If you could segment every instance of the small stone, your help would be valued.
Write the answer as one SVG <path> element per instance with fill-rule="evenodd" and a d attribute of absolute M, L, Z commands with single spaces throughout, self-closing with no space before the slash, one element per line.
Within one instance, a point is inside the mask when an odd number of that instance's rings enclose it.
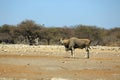
<path fill-rule="evenodd" d="M 23 56 L 23 54 L 20 54 L 20 56 Z"/>
<path fill-rule="evenodd" d="M 102 61 L 99 62 L 102 63 Z"/>
<path fill-rule="evenodd" d="M 29 66 L 31 64 L 28 63 L 27 65 Z"/>
<path fill-rule="evenodd" d="M 64 60 L 62 63 L 66 63 Z"/>

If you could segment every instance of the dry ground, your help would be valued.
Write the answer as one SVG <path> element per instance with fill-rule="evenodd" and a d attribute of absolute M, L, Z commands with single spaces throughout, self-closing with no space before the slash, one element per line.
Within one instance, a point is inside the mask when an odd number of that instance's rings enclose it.
<path fill-rule="evenodd" d="M 84 49 L 76 49 L 75 53 L 75 58 L 70 58 L 70 53 L 65 51 L 63 46 L 49 46 L 41 45 L 37 46 L 21 45 L 2 45 L 1 43 L 0 48 L 0 80 L 120 80 L 120 47 L 93 46 L 92 45 L 92 49 L 90 51 L 90 58 L 88 59 L 84 58 L 85 54 L 84 55 L 85 51 Z"/>

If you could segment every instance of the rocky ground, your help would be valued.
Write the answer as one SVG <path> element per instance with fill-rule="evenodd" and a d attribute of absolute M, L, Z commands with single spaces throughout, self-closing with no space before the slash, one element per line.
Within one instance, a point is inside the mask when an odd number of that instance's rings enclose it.
<path fill-rule="evenodd" d="M 85 50 L 83 49 L 76 49 L 75 52 L 75 58 L 71 58 L 70 56 L 70 52 L 66 52 L 63 46 L 58 46 L 54 45 L 50 46 L 45 45 L 33 46 L 19 44 L 11 45 L 0 44 L 0 80 L 120 80 L 120 47 L 116 47 L 98 46 L 92 46 L 90 52 L 90 58 L 88 59 L 85 58 Z"/>

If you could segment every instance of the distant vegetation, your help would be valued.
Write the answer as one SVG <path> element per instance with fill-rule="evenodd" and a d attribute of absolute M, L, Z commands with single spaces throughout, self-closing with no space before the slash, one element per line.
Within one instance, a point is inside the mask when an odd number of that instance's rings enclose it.
<path fill-rule="evenodd" d="M 115 46 L 120 46 L 120 27 L 113 28 L 111 29 L 107 29 L 101 28 L 94 26 L 81 25 L 77 25 L 70 27 L 72 26 L 56 27 L 47 27 L 43 25 L 36 24 L 34 21 L 30 20 L 26 20 L 17 25 L 13 25 L 5 24 L 1 26 L 0 27 L 0 43 L 11 44 L 23 44 L 38 45 L 48 45 L 59 44 L 59 39 L 62 38 L 78 37 L 79 38 L 88 38 L 92 40 L 92 44 L 90 45 L 98 45 Z"/>

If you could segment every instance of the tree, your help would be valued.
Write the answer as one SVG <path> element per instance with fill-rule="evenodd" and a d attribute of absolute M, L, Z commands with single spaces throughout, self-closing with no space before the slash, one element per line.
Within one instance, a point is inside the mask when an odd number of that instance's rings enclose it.
<path fill-rule="evenodd" d="M 53 38 L 54 32 L 52 29 L 53 28 L 45 28 L 41 30 L 40 35 L 42 38 L 47 40 L 47 44 L 50 45 L 51 38 L 52 40 L 54 37 Z"/>
<path fill-rule="evenodd" d="M 0 42 L 10 43 L 14 43 L 14 40 L 12 35 L 13 35 L 12 31 L 14 27 L 13 25 L 3 24 L 5 25 L 1 26 L 0 31 Z"/>
<path fill-rule="evenodd" d="M 91 26 L 81 25 L 77 25 L 74 32 L 75 32 L 75 36 L 79 38 L 88 38 L 92 40 L 94 46 L 95 45 L 103 43 L 102 42 L 102 36 L 103 34 L 102 33 L 103 29 L 99 28 L 98 28 L 95 26 Z"/>
<path fill-rule="evenodd" d="M 35 44 L 35 39 L 39 37 L 39 31 L 37 30 L 39 30 L 43 27 L 41 25 L 37 25 L 34 21 L 30 20 L 25 20 L 27 21 L 24 21 L 19 24 L 18 23 L 18 27 L 22 35 L 25 37 L 26 41 L 28 40 L 29 44 L 31 45 Z"/>
<path fill-rule="evenodd" d="M 3 33 L 10 33 L 10 29 L 11 25 L 4 24 L 1 28 L 0 32 Z"/>
<path fill-rule="evenodd" d="M 120 46 L 120 28 L 116 28 L 118 27 L 111 29 L 107 31 L 107 35 L 106 33 L 104 40 L 104 43 L 109 46 L 111 45 L 112 46 Z"/>
<path fill-rule="evenodd" d="M 49 44 L 47 45 L 54 44 L 59 44 L 59 41 L 57 41 L 61 38 L 67 38 L 74 37 L 83 38 L 87 38 L 91 39 L 93 44 L 96 45 L 96 44 L 103 45 L 109 45 L 120 46 L 120 28 L 118 27 L 110 29 L 98 28 L 100 27 L 85 25 L 77 25 L 70 27 L 71 26 L 55 27 L 46 27 L 43 25 L 36 24 L 34 21 L 30 20 L 24 20 L 26 21 L 22 21 L 20 24 L 16 25 L 18 26 L 5 24 L 1 26 L 0 27 L 0 44 L 1 42 L 10 43 L 29 43 L 31 45 L 35 45 L 37 43 L 38 45 L 38 41 L 43 44 Z"/>

